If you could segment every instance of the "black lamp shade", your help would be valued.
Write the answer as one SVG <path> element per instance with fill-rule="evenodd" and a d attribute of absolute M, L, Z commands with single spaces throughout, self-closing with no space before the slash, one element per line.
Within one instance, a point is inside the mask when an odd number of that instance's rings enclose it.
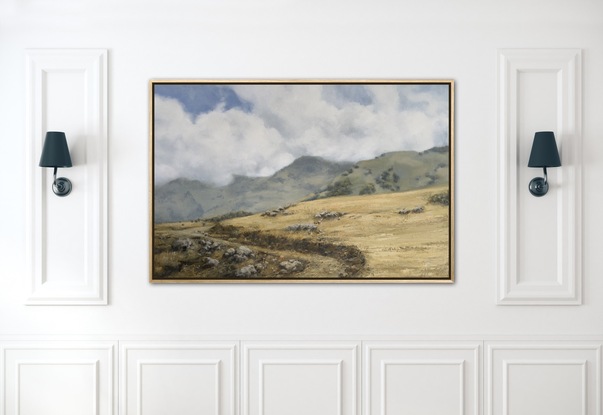
<path fill-rule="evenodd" d="M 544 131 L 542 132 L 536 132 L 535 134 L 528 165 L 528 167 L 557 167 L 561 166 L 560 159 L 555 139 L 554 133 L 550 131 Z"/>
<path fill-rule="evenodd" d="M 40 167 L 58 167 L 63 168 L 68 167 L 72 167 L 72 163 L 66 139 L 65 132 L 47 132 L 44 143 L 42 153 L 39 164 Z"/>

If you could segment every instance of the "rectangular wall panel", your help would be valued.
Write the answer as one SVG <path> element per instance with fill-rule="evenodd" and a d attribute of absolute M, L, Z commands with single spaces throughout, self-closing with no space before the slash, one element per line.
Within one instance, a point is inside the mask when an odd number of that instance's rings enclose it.
<path fill-rule="evenodd" d="M 114 355 L 115 343 L 79 343 L 75 344 L 43 342 L 0 344 L 2 374 L 0 389 L 1 415 L 109 415 L 114 413 L 114 366 L 116 362 Z"/>
<path fill-rule="evenodd" d="M 486 387 L 487 393 L 486 401 L 488 415 L 527 415 L 543 413 L 550 415 L 562 415 L 567 414 L 584 415 L 601 413 L 601 344 L 512 344 L 505 344 L 489 344 L 487 348 Z"/>
<path fill-rule="evenodd" d="M 581 240 L 582 236 L 581 201 L 581 51 L 577 49 L 510 49 L 499 53 L 499 134 L 499 198 L 498 219 L 499 233 L 497 301 L 500 305 L 518 304 L 581 304 Z M 531 178 L 543 176 L 543 168 L 527 168 L 534 134 L 538 131 L 554 131 L 561 158 L 561 167 L 548 169 L 549 192 L 541 197 L 532 196 L 527 189 Z"/>
<path fill-rule="evenodd" d="M 333 342 L 329 343 L 316 342 L 306 343 L 272 342 L 266 343 L 243 344 L 242 354 L 242 414 L 247 415 L 354 415 L 358 414 L 359 391 L 358 378 L 358 344 Z"/>
<path fill-rule="evenodd" d="M 121 415 L 160 415 L 167 414 L 190 415 L 235 415 L 237 411 L 237 385 L 238 379 L 237 348 L 235 343 L 220 343 L 174 342 L 170 343 L 149 341 L 142 343 L 124 343 L 121 347 L 121 372 L 122 378 Z"/>
<path fill-rule="evenodd" d="M 480 362 L 480 345 L 473 343 L 444 343 L 440 342 L 422 343 L 402 343 L 381 342 L 365 344 L 364 349 L 364 414 L 369 415 L 391 415 L 402 414 L 425 415 L 433 414 L 446 415 L 476 415 L 480 413 Z"/>
<path fill-rule="evenodd" d="M 4 335 L 0 341 L 0 415 L 157 415 L 161 414 L 196 415 L 307 415 L 397 415 L 402 414 L 425 415 L 530 415 L 544 413 L 548 415 L 601 415 L 603 338 L 579 338 L 560 340 L 539 341 L 500 335 L 496 341 L 450 339 L 436 340 L 380 340 L 373 338 L 362 345 L 362 360 L 359 352 L 361 341 L 328 340 L 320 337 L 286 341 L 243 341 L 240 348 L 238 340 L 168 340 L 108 341 L 8 340 Z M 119 358 L 114 354 L 119 344 Z M 482 365 L 482 348 L 485 352 Z"/>
<path fill-rule="evenodd" d="M 27 205 L 26 228 L 27 259 L 30 288 L 27 304 L 73 304 L 86 305 L 107 304 L 107 115 L 107 51 L 102 49 L 49 49 L 45 50 L 28 50 L 26 54 L 26 167 Z M 73 164 L 72 168 L 59 169 L 58 176 L 69 178 L 74 186 L 70 195 L 58 198 L 52 191 L 52 169 L 37 167 L 46 131 L 63 131 L 66 135 Z"/>

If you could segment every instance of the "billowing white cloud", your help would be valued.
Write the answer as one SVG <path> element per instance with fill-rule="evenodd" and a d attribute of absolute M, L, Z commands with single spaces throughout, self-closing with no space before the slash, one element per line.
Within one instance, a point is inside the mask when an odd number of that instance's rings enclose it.
<path fill-rule="evenodd" d="M 233 174 L 255 176 L 268 175 L 292 162 L 294 158 L 283 145 L 283 137 L 274 128 L 267 128 L 260 117 L 234 109 L 226 111 L 217 110 L 200 115 L 193 120 L 177 100 L 155 97 L 155 175 L 157 184 L 181 177 L 192 178 L 219 185 L 227 184 L 231 179 Z"/>
<path fill-rule="evenodd" d="M 181 177 L 191 178 L 218 185 L 226 185 L 234 175 L 266 176 L 289 164 L 298 157 L 305 155 L 319 156 L 334 161 L 355 161 L 372 158 L 384 152 L 403 150 L 423 150 L 441 144 L 441 137 L 448 135 L 448 95 L 427 89 L 414 89 L 408 85 L 398 90 L 389 86 L 375 85 L 367 86 L 363 96 L 339 96 L 331 90 L 327 91 L 320 85 L 237 85 L 232 87 L 242 100 L 251 104 L 249 112 L 236 108 L 227 109 L 219 105 L 212 111 L 196 115 L 189 114 L 177 99 L 155 96 L 155 181 L 157 185 Z"/>

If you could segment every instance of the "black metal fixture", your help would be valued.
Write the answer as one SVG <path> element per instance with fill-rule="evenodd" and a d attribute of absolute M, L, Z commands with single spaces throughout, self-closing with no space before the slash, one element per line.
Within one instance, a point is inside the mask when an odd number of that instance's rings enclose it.
<path fill-rule="evenodd" d="M 531 180 L 529 184 L 529 190 L 532 195 L 540 197 L 546 194 L 549 188 L 547 173 L 547 167 L 557 167 L 561 166 L 560 159 L 555 139 L 554 133 L 550 131 L 535 132 L 534 139 L 528 164 L 528 167 L 544 168 L 544 177 L 537 177 Z"/>
<path fill-rule="evenodd" d="M 39 164 L 40 167 L 49 167 L 54 168 L 54 179 L 52 187 L 55 194 L 62 197 L 68 195 L 72 189 L 72 184 L 69 179 L 62 177 L 57 178 L 57 168 L 67 168 L 72 167 L 72 163 L 67 143 L 66 137 L 64 132 L 49 131 L 46 135 Z"/>

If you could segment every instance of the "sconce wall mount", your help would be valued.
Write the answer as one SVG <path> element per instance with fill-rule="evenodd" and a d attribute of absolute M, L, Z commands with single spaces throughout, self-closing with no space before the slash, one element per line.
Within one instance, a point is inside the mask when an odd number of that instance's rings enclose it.
<path fill-rule="evenodd" d="M 53 177 L 54 178 L 52 188 L 55 195 L 63 197 L 69 195 L 72 189 L 72 184 L 69 179 L 62 177 L 57 178 L 57 172 L 58 168 L 67 168 L 72 167 L 72 163 L 67 143 L 66 137 L 64 132 L 48 131 L 46 135 L 39 164 L 40 167 L 45 167 L 54 168 Z"/>
<path fill-rule="evenodd" d="M 532 195 L 538 197 L 544 196 L 548 192 L 549 187 L 547 171 L 547 167 L 560 167 L 561 163 L 555 139 L 554 133 L 550 131 L 535 132 L 534 139 L 528 164 L 528 167 L 537 168 L 543 168 L 544 177 L 537 177 L 531 180 L 529 184 L 529 190 Z"/>

